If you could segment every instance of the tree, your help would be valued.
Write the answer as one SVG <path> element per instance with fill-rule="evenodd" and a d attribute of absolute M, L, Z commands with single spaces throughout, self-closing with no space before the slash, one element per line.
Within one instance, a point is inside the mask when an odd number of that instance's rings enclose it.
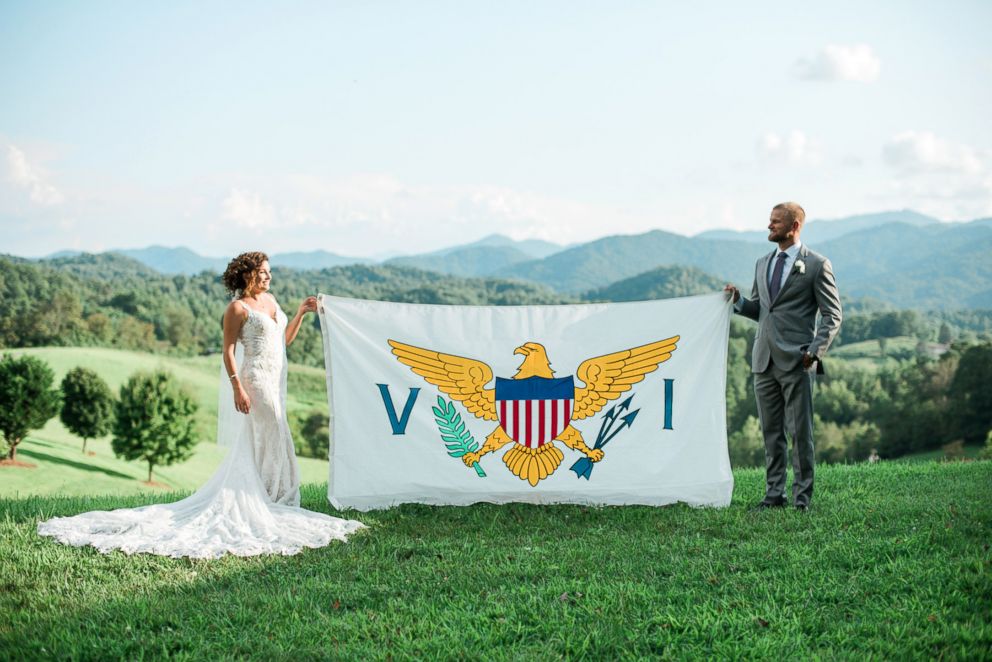
<path fill-rule="evenodd" d="M 115 340 L 115 344 L 121 347 L 132 349 L 153 349 L 155 346 L 154 331 L 154 327 L 150 324 L 141 321 L 133 317 L 123 317 L 120 321 L 117 330 L 117 336 Z"/>
<path fill-rule="evenodd" d="M 87 439 L 106 435 L 111 431 L 113 422 L 113 396 L 106 382 L 94 372 L 85 368 L 77 367 L 68 372 L 61 383 L 63 402 L 60 418 L 67 429 L 83 439 L 82 452 L 86 452 Z"/>
<path fill-rule="evenodd" d="M 197 405 L 170 373 L 163 371 L 152 373 L 136 373 L 121 387 L 119 400 L 116 405 L 116 419 L 114 423 L 112 446 L 114 454 L 127 460 L 139 460 L 149 463 L 148 482 L 152 480 L 153 467 L 160 465 L 167 466 L 191 457 L 196 441 L 194 414 L 197 410 Z"/>
<path fill-rule="evenodd" d="M 301 432 L 310 452 L 311 456 L 320 459 L 328 459 L 329 423 L 329 419 L 326 414 L 319 412 L 313 412 L 304 420 Z"/>
<path fill-rule="evenodd" d="M 40 359 L 27 355 L 16 358 L 12 355 L 6 353 L 0 360 L 0 428 L 8 449 L 8 460 L 16 460 L 17 447 L 30 430 L 39 429 L 50 419 L 58 414 L 61 402 L 61 395 L 59 390 L 52 388 L 54 374 L 48 365 Z"/>
<path fill-rule="evenodd" d="M 946 322 L 942 322 L 938 334 L 938 343 L 942 344 L 947 345 L 951 343 L 953 339 L 953 335 L 950 327 Z"/>
<path fill-rule="evenodd" d="M 817 462 L 832 463 L 851 461 L 860 461 L 868 458 L 872 449 L 878 446 L 880 439 L 879 430 L 872 422 L 856 421 L 850 424 L 840 425 L 832 421 L 825 421 L 814 415 L 816 446 L 815 450 Z"/>
<path fill-rule="evenodd" d="M 965 443 L 981 443 L 992 426 L 992 389 L 989 384 L 989 380 L 992 375 L 992 344 L 982 344 L 967 348 L 962 355 L 948 391 L 951 428 L 956 432 L 955 437 L 963 439 Z"/>
<path fill-rule="evenodd" d="M 825 379 L 823 384 L 817 384 L 816 403 L 816 411 L 822 420 L 832 422 L 841 425 L 847 425 L 858 419 L 862 418 L 868 413 L 869 403 L 860 398 L 851 390 L 846 382 L 838 379 Z"/>
<path fill-rule="evenodd" d="M 165 310 L 164 316 L 163 329 L 166 340 L 174 347 L 184 347 L 192 344 L 193 338 L 193 330 L 194 318 L 192 313 L 188 309 L 183 307 L 174 306 Z"/>
<path fill-rule="evenodd" d="M 113 338 L 113 324 L 110 318 L 105 314 L 100 312 L 96 312 L 88 316 L 85 321 L 88 330 L 94 341 L 98 343 L 104 343 L 109 344 Z"/>
<path fill-rule="evenodd" d="M 744 467 L 762 466 L 765 461 L 763 437 L 758 419 L 750 415 L 741 427 L 730 434 L 728 440 L 728 448 L 731 462 L 733 466 Z"/>
<path fill-rule="evenodd" d="M 949 403 L 948 390 L 958 369 L 959 355 L 952 351 L 945 353 L 937 362 L 923 359 L 881 372 L 880 379 L 883 393 L 875 397 L 868 418 L 877 423 L 881 431 L 879 451 L 883 457 L 891 458 L 914 452 L 936 448 L 950 440 L 948 426 Z"/>
<path fill-rule="evenodd" d="M 979 454 L 979 459 L 992 460 L 992 429 L 990 429 L 986 436 L 985 444 Z"/>

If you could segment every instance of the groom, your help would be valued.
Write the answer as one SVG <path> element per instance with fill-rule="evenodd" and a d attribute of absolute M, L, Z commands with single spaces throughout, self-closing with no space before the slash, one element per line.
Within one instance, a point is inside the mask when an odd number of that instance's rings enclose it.
<path fill-rule="evenodd" d="M 768 240 L 778 245 L 777 250 L 758 259 L 750 300 L 742 297 L 737 288 L 728 284 L 724 290 L 730 293 L 737 312 L 758 322 L 752 356 L 752 368 L 759 418 L 764 439 L 766 462 L 766 493 L 758 508 L 785 507 L 787 431 L 793 442 L 793 502 L 796 509 L 804 511 L 809 507 L 813 491 L 814 469 L 813 420 L 813 394 L 814 372 L 823 374 L 822 358 L 839 329 L 842 317 L 841 304 L 830 261 L 801 244 L 800 237 L 806 214 L 798 203 L 787 202 L 775 205 L 770 214 Z M 816 325 L 817 311 L 821 318 Z"/>

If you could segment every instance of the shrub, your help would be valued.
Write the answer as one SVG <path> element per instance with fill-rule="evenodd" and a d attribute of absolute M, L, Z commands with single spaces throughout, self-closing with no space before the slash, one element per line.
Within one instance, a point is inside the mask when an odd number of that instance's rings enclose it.
<path fill-rule="evenodd" d="M 50 367 L 40 359 L 26 355 L 18 358 L 6 353 L 0 360 L 0 428 L 7 450 L 8 459 L 15 460 L 17 447 L 29 431 L 43 427 L 48 420 L 58 414 L 61 402 L 61 393 L 52 387 L 54 375 Z"/>
<path fill-rule="evenodd" d="M 329 440 L 329 420 L 327 415 L 321 412 L 313 412 L 303 421 L 302 433 L 311 457 L 328 460 Z"/>
<path fill-rule="evenodd" d="M 944 459 L 949 460 L 960 460 L 965 457 L 964 444 L 962 440 L 956 440 L 943 445 L 942 449 L 944 453 Z"/>
<path fill-rule="evenodd" d="M 113 427 L 113 396 L 106 382 L 94 372 L 85 368 L 77 367 L 67 373 L 61 384 L 63 402 L 60 418 L 67 429 L 83 439 L 82 450 L 85 454 L 87 439 L 107 435 Z"/>
<path fill-rule="evenodd" d="M 119 400 L 116 405 L 116 419 L 114 423 L 112 446 L 115 454 L 127 460 L 139 460 L 149 463 L 148 481 L 152 481 L 152 474 L 154 466 L 167 466 L 187 459 L 192 455 L 196 440 L 194 415 L 198 406 L 169 372 L 160 371 L 151 374 L 139 373 L 134 375 L 121 387 Z"/>
<path fill-rule="evenodd" d="M 765 461 L 764 450 L 764 443 L 758 419 L 753 416 L 749 416 L 741 427 L 730 434 L 728 438 L 728 443 L 730 459 L 733 466 L 744 467 L 764 466 Z"/>
<path fill-rule="evenodd" d="M 979 459 L 992 460 L 992 430 L 989 430 L 986 436 L 986 440 L 984 446 L 978 455 Z"/>

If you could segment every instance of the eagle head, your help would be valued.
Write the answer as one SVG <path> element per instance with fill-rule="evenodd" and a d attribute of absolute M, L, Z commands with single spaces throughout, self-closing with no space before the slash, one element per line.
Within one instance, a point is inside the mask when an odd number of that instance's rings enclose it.
<path fill-rule="evenodd" d="M 514 375 L 514 379 L 525 379 L 529 377 L 535 376 L 547 378 L 552 378 L 554 374 L 550 367 L 550 363 L 547 356 L 545 348 L 540 344 L 533 342 L 528 342 L 514 350 L 514 354 L 520 354 L 525 357 L 518 369 L 518 372 Z"/>

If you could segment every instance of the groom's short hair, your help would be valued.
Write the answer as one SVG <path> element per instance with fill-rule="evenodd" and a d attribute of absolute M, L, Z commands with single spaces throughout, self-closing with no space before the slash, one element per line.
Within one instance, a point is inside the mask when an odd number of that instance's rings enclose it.
<path fill-rule="evenodd" d="M 804 223 L 805 219 L 805 211 L 798 203 L 792 202 L 784 202 L 776 205 L 772 210 L 782 210 L 787 212 L 789 222 L 798 222 L 801 227 Z"/>

